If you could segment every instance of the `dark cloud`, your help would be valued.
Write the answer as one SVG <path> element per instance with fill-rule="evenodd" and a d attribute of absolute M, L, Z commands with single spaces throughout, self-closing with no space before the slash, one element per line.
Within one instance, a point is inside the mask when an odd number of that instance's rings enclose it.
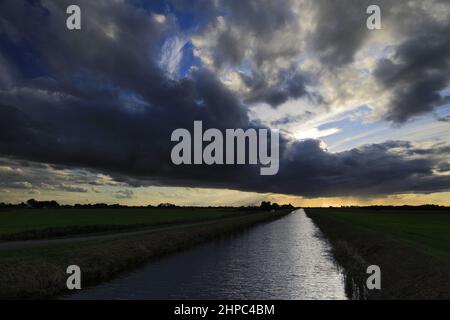
<path fill-rule="evenodd" d="M 438 118 L 438 121 L 443 122 L 450 122 L 450 114 L 449 116 L 445 116 L 445 117 Z"/>
<path fill-rule="evenodd" d="M 324 0 L 312 1 L 315 14 L 315 26 L 310 35 L 310 41 L 323 63 L 333 70 L 340 67 L 344 67 L 354 61 L 355 56 L 370 37 L 380 31 L 368 29 L 366 24 L 369 16 L 366 11 L 369 6 L 376 5 L 380 8 L 382 28 L 402 38 L 414 38 L 416 33 L 421 30 L 428 29 L 430 24 L 436 22 L 430 15 L 429 8 L 436 8 L 437 4 L 445 2 L 438 0 L 430 0 L 426 5 L 422 5 L 422 1 L 411 1 L 407 4 L 403 1 L 375 0 L 346 0 L 345 2 Z"/>
<path fill-rule="evenodd" d="M 348 0 L 344 2 L 340 1 L 318 0 L 313 2 L 316 15 L 315 21 L 316 25 L 310 36 L 312 44 L 320 57 L 322 62 L 332 68 L 344 66 L 352 62 L 356 53 L 363 45 L 371 31 L 366 26 L 366 21 L 368 17 L 366 10 L 369 5 L 380 5 L 383 9 L 383 14 L 387 13 L 390 6 L 387 1 Z"/>
<path fill-rule="evenodd" d="M 277 76 L 276 85 L 271 85 L 264 75 L 260 74 L 255 74 L 251 76 L 247 76 L 241 73 L 241 76 L 247 86 L 251 91 L 245 101 L 250 104 L 260 102 L 264 102 L 275 108 L 291 99 L 297 99 L 305 96 L 312 98 L 312 94 L 308 92 L 306 86 L 310 81 L 306 76 L 294 70 L 294 71 L 288 69 L 286 70 L 281 70 Z"/>
<path fill-rule="evenodd" d="M 295 14 L 292 12 L 291 1 L 287 0 L 275 0 L 253 1 L 225 0 L 222 3 L 226 10 L 228 10 L 232 15 L 232 21 L 249 30 L 258 36 L 264 37 L 271 33 L 284 27 L 295 19 Z"/>
<path fill-rule="evenodd" d="M 439 93 L 450 84 L 450 39 L 448 35 L 450 31 L 450 26 L 447 22 L 446 26 L 438 25 L 430 25 L 415 37 L 404 42 L 398 47 L 394 56 L 394 60 L 386 59 L 380 62 L 375 72 L 376 79 L 391 92 L 392 96 L 385 118 L 390 121 L 402 123 L 414 116 L 433 111 L 437 107 L 445 103 L 445 98 Z"/>
<path fill-rule="evenodd" d="M 384 116 L 386 120 L 396 123 L 403 123 L 418 115 L 433 111 L 437 107 L 445 103 L 439 92 L 449 86 L 450 82 L 450 27 L 449 20 L 450 6 L 445 6 L 445 1 L 431 1 L 424 5 L 419 1 L 409 3 L 379 0 L 377 1 L 351 0 L 344 3 L 337 1 L 320 0 L 315 2 L 317 15 L 317 25 L 311 35 L 311 41 L 322 62 L 332 70 L 346 66 L 354 61 L 355 56 L 363 47 L 369 37 L 377 32 L 366 29 L 366 20 L 368 16 L 365 10 L 370 5 L 378 5 L 381 9 L 382 25 L 399 38 L 401 44 L 391 49 L 395 52 L 392 58 L 381 59 L 374 73 L 375 77 L 382 86 L 385 94 L 390 96 Z M 435 17 L 438 7 L 444 18 L 439 20 Z M 434 15 L 430 13 L 430 9 L 434 9 Z"/>
<path fill-rule="evenodd" d="M 438 165 L 437 170 L 440 172 L 450 172 L 450 163 L 446 162 L 447 163 L 442 163 Z"/>
<path fill-rule="evenodd" d="M 448 190 L 450 185 L 449 177 L 434 176 L 432 170 L 438 164 L 432 158 L 414 158 L 412 145 L 396 142 L 366 146 L 362 148 L 334 154 L 320 148 L 320 142 L 315 140 L 291 141 L 282 135 L 280 173 L 275 177 L 261 177 L 257 166 L 175 166 L 170 163 L 171 132 L 177 128 L 192 128 L 194 120 L 202 120 L 205 128 L 261 128 L 260 124 L 250 121 L 247 108 L 238 97 L 225 87 L 215 74 L 200 67 L 193 69 L 185 79 L 169 80 L 157 64 L 157 46 L 166 30 L 145 11 L 128 4 L 113 2 L 71 1 L 82 5 L 84 13 L 83 28 L 81 32 L 69 32 L 65 27 L 65 7 L 70 1 L 25 2 L 0 3 L 1 20 L 7 20 L 18 40 L 2 33 L 0 46 L 9 47 L 8 62 L 17 66 L 19 77 L 14 83 L 0 86 L 0 155 L 17 160 L 51 164 L 50 169 L 32 167 L 35 172 L 48 173 L 32 178 L 20 176 L 20 172 L 13 178 L 5 171 L 6 180 L 16 183 L 28 182 L 35 186 L 51 185 L 63 191 L 87 192 L 80 184 L 99 185 L 104 183 L 82 173 L 73 174 L 66 182 L 49 173 L 53 170 L 85 168 L 92 172 L 109 174 L 121 185 L 137 186 L 160 185 L 229 188 L 248 191 L 275 192 L 307 196 L 366 195 L 405 192 L 428 192 Z M 274 107 L 292 98 L 309 96 L 306 87 L 310 79 L 296 70 L 282 68 L 278 75 L 277 84 L 272 88 L 265 76 L 255 76 L 247 82 L 252 89 L 248 99 L 254 102 L 266 101 Z M 291 14 L 284 9 L 284 3 L 268 1 L 264 13 L 273 9 L 274 16 L 262 15 L 263 24 L 274 30 L 283 27 Z M 235 17 L 255 34 L 263 28 L 256 19 L 261 7 L 250 1 L 245 3 L 231 2 L 226 6 L 255 14 L 246 20 L 244 15 Z M 25 69 L 15 52 L 22 52 L 27 48 L 33 48 L 31 55 L 37 57 L 38 65 L 30 65 Z M 225 59 L 238 62 L 241 51 L 230 51 Z M 115 197 L 128 198 L 132 196 L 131 190 L 122 190 Z M 40 75 L 31 77 L 27 75 L 31 69 Z"/>
<path fill-rule="evenodd" d="M 104 181 L 100 182 L 95 175 L 85 170 L 71 169 L 64 166 L 53 166 L 36 162 L 25 161 L 20 159 L 14 159 L 2 158 L 0 161 L 0 189 L 21 189 L 34 191 L 43 190 L 69 192 L 78 192 L 87 193 L 88 189 L 79 185 L 95 184 L 104 185 L 108 183 Z M 55 167 L 61 167 L 56 170 Z"/>
<path fill-rule="evenodd" d="M 241 74 L 249 92 L 246 96 L 246 103 L 266 102 L 274 108 L 291 99 L 296 99 L 308 94 L 305 86 L 307 82 L 306 76 L 299 71 L 296 63 L 286 68 L 277 66 L 299 55 L 300 40 L 297 38 L 299 18 L 293 9 L 293 0 L 273 0 L 251 1 L 225 0 L 227 1 L 217 1 L 215 6 L 207 6 L 212 22 L 206 25 L 201 35 L 211 51 L 210 56 L 216 68 L 226 70 L 229 66 L 234 67 L 244 64 L 250 69 L 247 75 Z M 274 72 L 267 70 L 272 68 Z"/>
<path fill-rule="evenodd" d="M 363 196 L 404 192 L 426 192 L 435 191 L 440 188 L 447 189 L 450 181 L 449 177 L 433 177 L 432 172 L 434 161 L 429 159 L 416 159 L 405 157 L 404 153 L 411 148 L 406 142 L 390 142 L 382 144 L 375 144 L 338 153 L 330 153 L 320 147 L 320 142 L 316 140 L 308 140 L 301 142 L 296 142 L 285 154 L 284 163 L 281 167 L 280 175 L 273 178 L 274 181 L 270 183 L 273 191 L 285 193 L 298 194 L 311 197 L 322 196 L 352 196 L 356 195 Z"/>
<path fill-rule="evenodd" d="M 7 185 L 10 187 L 16 189 L 31 189 L 33 187 L 31 183 L 24 181 L 26 182 L 12 182 Z"/>
<path fill-rule="evenodd" d="M 156 127 L 159 117 L 152 121 L 151 114 L 141 113 L 137 115 L 114 109 L 115 116 L 110 110 L 99 109 L 95 113 L 92 124 L 88 122 L 88 117 L 71 110 L 70 122 L 58 126 L 51 122 L 52 117 L 60 118 L 56 113 L 46 115 L 54 131 L 49 134 L 48 126 L 22 127 L 13 123 L 18 138 L 0 142 L 0 152 L 31 160 L 65 164 L 74 167 L 86 167 L 95 172 L 101 172 L 111 175 L 116 181 L 133 186 L 164 185 L 199 187 L 229 188 L 247 191 L 268 192 L 275 192 L 313 197 L 318 196 L 338 196 L 387 194 L 401 192 L 428 192 L 448 190 L 450 183 L 449 177 L 434 177 L 432 170 L 438 163 L 431 158 L 413 158 L 417 155 L 422 156 L 435 153 L 434 149 L 415 149 L 407 142 L 388 142 L 334 154 L 322 149 L 318 140 L 310 140 L 299 142 L 292 142 L 283 138 L 281 148 L 282 156 L 278 175 L 271 177 L 261 177 L 256 167 L 242 166 L 213 167 L 195 166 L 174 167 L 170 161 L 170 132 L 156 131 L 148 132 L 148 125 Z M 36 135 L 25 135 L 22 131 L 34 132 Z M 0 112 L 15 110 L 10 108 L 1 108 Z M 193 118 L 186 127 L 191 129 Z M 75 105 L 76 110 L 82 109 L 80 105 Z M 201 108 L 210 108 L 208 103 Z M 26 136 L 26 140 L 19 139 Z"/>
<path fill-rule="evenodd" d="M 240 64 L 245 55 L 245 47 L 241 45 L 241 42 L 237 34 L 233 33 L 231 30 L 227 30 L 220 35 L 218 39 L 218 44 L 214 53 L 214 62 L 217 67 L 222 67 L 228 65 L 226 64 L 236 65 Z"/>
<path fill-rule="evenodd" d="M 77 186 L 65 185 L 60 185 L 58 189 L 67 192 L 71 192 L 84 193 L 88 192 L 88 189 L 86 188 L 81 187 Z"/>

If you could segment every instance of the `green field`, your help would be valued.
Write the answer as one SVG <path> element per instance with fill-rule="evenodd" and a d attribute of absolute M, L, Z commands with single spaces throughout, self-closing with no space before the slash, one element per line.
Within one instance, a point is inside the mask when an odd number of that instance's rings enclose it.
<path fill-rule="evenodd" d="M 368 229 L 386 237 L 392 238 L 403 241 L 421 251 L 435 256 L 444 257 L 450 260 L 450 212 L 446 213 L 441 213 L 421 211 L 407 212 L 402 211 L 384 212 L 367 210 L 323 209 L 311 210 L 334 220 L 351 224 L 355 226 Z"/>
<path fill-rule="evenodd" d="M 369 299 L 450 299 L 450 211 L 400 210 L 381 210 L 338 208 L 315 208 L 306 210 L 307 215 L 312 219 L 332 245 L 334 258 L 343 268 L 349 280 L 347 289 L 352 290 L 352 280 L 359 288 L 360 292 L 364 289 L 367 276 L 366 268 L 373 264 L 380 266 L 382 274 L 382 290 L 371 291 L 367 293 Z"/>
<path fill-rule="evenodd" d="M 31 231 L 35 231 L 35 236 L 29 238 L 40 238 L 38 233 L 36 237 L 36 231 L 42 230 L 51 231 L 49 235 L 46 231 L 42 236 L 43 238 L 46 232 L 50 237 L 54 231 L 61 230 L 70 234 L 77 233 L 103 231 L 110 229 L 125 228 L 131 228 L 135 226 L 154 226 L 158 225 L 211 220 L 226 217 L 238 213 L 238 211 L 233 209 L 205 208 L 176 208 L 172 209 L 158 208 L 123 208 L 117 209 L 113 208 L 109 209 L 13 209 L 0 211 L 0 237 L 4 238 L 15 234 L 20 235 L 20 234 L 27 235 Z"/>

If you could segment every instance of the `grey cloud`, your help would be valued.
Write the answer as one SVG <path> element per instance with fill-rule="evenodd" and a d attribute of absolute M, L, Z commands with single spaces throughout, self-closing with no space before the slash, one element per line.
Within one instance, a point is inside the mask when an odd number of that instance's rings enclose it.
<path fill-rule="evenodd" d="M 77 186 L 74 186 L 62 184 L 63 185 L 58 186 L 57 189 L 68 192 L 73 192 L 84 193 L 88 192 L 88 189 L 86 188 L 81 187 Z"/>
<path fill-rule="evenodd" d="M 429 10 L 435 8 L 440 4 L 444 4 L 444 1 L 436 0 L 429 0 L 425 5 L 423 1 L 411 1 L 407 4 L 403 1 L 375 0 L 354 0 L 338 1 L 318 0 L 313 2 L 313 10 L 316 14 L 315 21 L 316 25 L 310 35 L 310 42 L 320 57 L 322 62 L 332 69 L 345 66 L 354 61 L 355 55 L 364 45 L 369 37 L 380 31 L 369 30 L 366 25 L 369 15 L 365 12 L 370 5 L 380 6 L 382 27 L 395 34 L 402 39 L 414 38 L 416 33 L 428 28 L 432 24 L 436 22 Z M 449 7 L 440 11 L 446 10 L 448 15 Z"/>
<path fill-rule="evenodd" d="M 310 36 L 313 47 L 317 52 L 320 57 L 322 62 L 332 68 L 344 66 L 352 62 L 356 53 L 361 47 L 371 31 L 367 29 L 366 24 L 367 17 L 366 12 L 367 7 L 372 4 L 377 5 L 382 5 L 383 13 L 388 12 L 389 2 L 384 1 L 350 0 L 344 2 L 340 1 L 318 0 L 313 2 L 316 15 L 315 24 L 317 25 Z"/>
<path fill-rule="evenodd" d="M 26 181 L 22 182 L 12 182 L 8 184 L 7 183 L 7 187 L 13 188 L 16 189 L 29 189 L 33 188 L 33 185 L 30 183 Z"/>
<path fill-rule="evenodd" d="M 284 28 L 287 24 L 295 19 L 295 15 L 292 10 L 292 1 L 288 0 L 275 0 L 253 1 L 226 0 L 222 2 L 225 9 L 232 12 L 233 23 L 236 23 L 249 30 L 253 33 L 264 38 L 269 34 L 277 30 Z"/>
<path fill-rule="evenodd" d="M 450 114 L 449 116 L 445 116 L 445 117 L 438 118 L 438 121 L 443 122 L 450 122 Z"/>
<path fill-rule="evenodd" d="M 208 6 L 204 1 L 193 1 L 204 6 L 212 21 L 218 16 L 224 16 L 228 26 L 222 30 L 213 21 L 207 27 L 217 31 L 217 45 L 212 48 L 212 59 L 217 67 L 232 65 L 236 67 L 244 62 L 250 65 L 250 76 L 246 75 L 243 80 L 250 92 L 244 95 L 246 103 L 266 102 L 274 108 L 289 100 L 312 95 L 308 90 L 304 75 L 299 71 L 299 77 L 292 77 L 283 71 L 287 64 L 291 64 L 289 68 L 295 70 L 291 63 L 307 52 L 319 58 L 323 66 L 333 72 L 340 72 L 354 61 L 355 56 L 365 45 L 370 37 L 378 32 L 370 30 L 365 26 L 368 16 L 366 10 L 369 5 L 378 5 L 381 9 L 384 32 L 396 35 L 403 44 L 395 48 L 398 61 L 382 60 L 374 75 L 382 86 L 384 93 L 392 95 L 384 119 L 397 123 L 403 123 L 415 116 L 431 111 L 442 102 L 438 92 L 449 85 L 448 49 L 450 8 L 445 1 L 437 0 L 404 2 L 383 0 L 348 0 L 344 2 L 324 0 L 310 1 L 217 1 Z M 314 16 L 312 29 L 306 37 L 301 22 L 307 16 Z M 325 102 L 316 94 L 312 102 L 317 104 Z"/>
<path fill-rule="evenodd" d="M 448 162 L 443 162 L 445 163 L 440 163 L 437 168 L 438 171 L 441 172 L 449 172 L 450 170 L 450 163 Z"/>
<path fill-rule="evenodd" d="M 20 159 L 0 158 L 0 187 L 14 189 L 40 189 L 56 191 L 73 192 L 86 192 L 89 190 L 79 184 L 86 184 L 107 185 L 108 183 L 104 181 L 100 182 L 95 174 L 84 170 L 70 168 L 60 165 L 56 166 L 35 162 L 25 161 Z M 59 169 L 54 168 L 59 167 Z"/>
<path fill-rule="evenodd" d="M 242 41 L 240 40 L 238 35 L 234 33 L 230 30 L 227 30 L 220 34 L 218 40 L 218 45 L 215 51 L 214 56 L 214 62 L 217 67 L 221 67 L 227 64 L 236 65 L 240 64 L 245 55 L 245 48 L 241 45 Z"/>
<path fill-rule="evenodd" d="M 304 75 L 295 71 L 293 72 L 289 70 L 281 70 L 278 74 L 276 81 L 276 85 L 272 86 L 267 80 L 264 75 L 260 74 L 253 77 L 248 77 L 242 74 L 241 75 L 244 81 L 251 90 L 246 99 L 246 102 L 251 104 L 258 102 L 264 102 L 275 108 L 291 99 L 296 99 L 305 96 L 312 95 L 307 91 L 306 86 L 309 81 L 309 79 Z"/>
<path fill-rule="evenodd" d="M 173 166 L 170 160 L 170 133 L 177 128 L 192 128 L 193 120 L 202 120 L 205 128 L 262 128 L 260 124 L 249 120 L 248 111 L 241 99 L 223 85 L 215 74 L 200 67 L 193 69 L 185 79 L 169 80 L 153 60 L 157 54 L 155 47 L 163 30 L 141 11 L 131 6 L 122 7 L 117 3 L 78 1 L 89 8 L 86 20 L 86 34 L 70 34 L 63 28 L 54 28 L 62 22 L 64 2 L 45 1 L 46 14 L 39 8 L 10 2 L 0 4 L 0 12 L 22 35 L 21 41 L 34 48 L 48 71 L 47 75 L 30 80 L 17 81 L 14 87 L 0 87 L 0 154 L 7 158 L 35 163 L 49 163 L 51 168 L 30 166 L 25 176 L 7 177 L 12 182 L 29 181 L 33 186 L 46 184 L 53 187 L 103 184 L 92 175 L 74 172 L 66 181 L 51 170 L 83 168 L 92 173 L 103 173 L 112 177 L 121 187 L 159 185 L 224 188 L 261 192 L 276 192 L 307 196 L 365 195 L 405 192 L 427 192 L 449 190 L 450 184 L 449 177 L 434 176 L 432 170 L 437 164 L 432 158 L 411 158 L 412 145 L 396 142 L 374 145 L 334 154 L 320 148 L 320 142 L 315 140 L 292 141 L 282 135 L 280 173 L 275 177 L 261 177 L 257 166 Z M 309 79 L 299 71 L 280 68 L 273 91 L 265 74 L 249 80 L 253 101 L 266 101 L 275 106 L 291 97 L 309 96 L 306 87 Z M 267 24 L 275 28 L 283 28 L 284 24 L 283 13 Z M 102 27 L 111 24 L 117 31 L 112 39 Z M 124 190 L 115 196 L 131 197 L 130 190 Z M 131 106 L 128 97 L 135 97 Z M 233 59 L 237 60 L 240 52 Z"/>
<path fill-rule="evenodd" d="M 298 56 L 300 48 L 298 17 L 293 9 L 294 1 L 288 0 L 240 1 L 232 0 L 230 1 L 218 1 L 216 6 L 209 8 L 213 17 L 222 16 L 225 20 L 225 25 L 215 19 L 203 30 L 204 34 L 199 34 L 207 41 L 215 44 L 208 47 L 215 67 L 225 69 L 230 66 L 235 67 L 242 63 L 247 64 L 250 69 L 250 76 L 241 75 L 250 92 L 246 96 L 246 103 L 266 102 L 275 108 L 288 100 L 298 98 L 308 94 L 305 86 L 307 77 L 297 70 L 297 64 L 289 66 L 289 73 L 285 65 L 287 61 Z M 212 35 L 208 33 L 213 30 Z M 281 42 L 280 38 L 286 40 Z"/>
<path fill-rule="evenodd" d="M 397 2 L 381 0 L 373 1 L 359 0 L 342 2 L 336 1 L 321 0 L 315 1 L 316 25 L 310 36 L 310 41 L 324 64 L 334 72 L 339 72 L 339 68 L 344 68 L 354 61 L 355 55 L 363 48 L 370 36 L 377 33 L 366 28 L 366 8 L 370 5 L 379 5 L 382 13 L 382 23 L 385 29 L 398 37 L 401 44 L 393 48 L 394 54 L 392 58 L 382 59 L 373 74 L 376 80 L 380 83 L 384 93 L 390 96 L 383 119 L 395 123 L 403 123 L 419 115 L 430 112 L 445 102 L 439 92 L 450 85 L 450 41 L 448 35 L 450 31 L 450 6 L 443 1 L 413 1 L 406 5 L 401 1 Z M 443 18 L 437 19 L 437 10 Z"/>
<path fill-rule="evenodd" d="M 433 177 L 432 171 L 435 161 L 428 158 L 410 158 L 404 155 L 411 147 L 408 143 L 400 142 L 392 142 L 369 145 L 360 148 L 334 154 L 327 152 L 319 147 L 319 141 L 311 140 L 298 143 L 291 149 L 295 154 L 288 154 L 293 161 L 285 164 L 280 181 L 295 187 L 300 194 L 313 197 L 318 195 L 339 196 L 386 194 L 405 192 L 428 192 L 439 189 L 448 190 L 450 177 Z M 285 185 L 279 185 L 278 191 L 285 189 Z"/>
<path fill-rule="evenodd" d="M 445 99 L 438 93 L 450 84 L 450 39 L 448 35 L 450 31 L 450 25 L 443 26 L 439 25 L 430 26 L 415 37 L 406 41 L 397 48 L 394 61 L 387 59 L 381 61 L 375 72 L 375 77 L 392 95 L 388 111 L 384 118 L 391 121 L 402 123 L 414 116 L 433 111 L 437 107 L 444 104 Z"/>
<path fill-rule="evenodd" d="M 131 190 L 125 189 L 127 190 L 120 190 L 115 193 L 115 197 L 118 199 L 131 199 L 135 193 Z"/>

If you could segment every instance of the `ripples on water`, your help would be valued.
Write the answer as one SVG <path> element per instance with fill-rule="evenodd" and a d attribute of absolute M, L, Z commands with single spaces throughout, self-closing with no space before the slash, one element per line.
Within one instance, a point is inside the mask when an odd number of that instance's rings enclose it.
<path fill-rule="evenodd" d="M 320 231 L 306 215 L 302 208 L 289 215 L 269 223 L 258 225 L 242 232 L 156 261 L 114 280 L 93 288 L 85 289 L 71 296 L 74 299 L 284 299 L 346 299 L 343 275 L 336 267 L 331 257 L 329 244 L 319 236 Z"/>

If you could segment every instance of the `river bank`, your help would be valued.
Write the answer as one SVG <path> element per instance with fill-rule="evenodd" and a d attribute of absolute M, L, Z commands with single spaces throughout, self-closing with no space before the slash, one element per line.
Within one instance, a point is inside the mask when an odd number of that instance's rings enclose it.
<path fill-rule="evenodd" d="M 70 293 L 66 286 L 66 268 L 70 265 L 78 265 L 82 271 L 82 287 L 92 286 L 111 279 L 121 273 L 132 269 L 142 264 L 165 255 L 186 249 L 197 244 L 262 223 L 274 220 L 289 214 L 292 210 L 281 210 L 274 212 L 258 212 L 227 218 L 201 225 L 180 227 L 180 228 L 162 232 L 156 232 L 111 240 L 97 241 L 79 244 L 67 244 L 42 248 L 26 249 L 26 252 L 18 252 L 1 257 L 0 274 L 0 299 L 46 299 Z"/>
<path fill-rule="evenodd" d="M 312 219 L 332 245 L 334 257 L 338 264 L 342 266 L 346 275 L 346 291 L 351 298 L 368 299 L 450 299 L 450 262 L 449 237 L 450 213 L 414 212 L 401 213 L 391 212 L 373 212 L 363 209 L 356 210 L 332 208 L 320 209 L 306 209 L 307 215 Z M 366 270 L 369 265 L 378 265 L 381 270 L 381 290 L 366 290 L 365 285 L 367 277 Z"/>
<path fill-rule="evenodd" d="M 151 262 L 104 283 L 90 288 L 85 288 L 66 297 L 67 299 L 100 300 L 108 299 L 117 300 L 137 299 L 142 300 L 316 300 L 341 300 L 346 299 L 343 273 L 336 266 L 330 253 L 332 247 L 320 235 L 320 231 L 306 215 L 303 209 L 299 209 L 294 212 L 277 220 L 259 225 L 183 251 Z"/>

